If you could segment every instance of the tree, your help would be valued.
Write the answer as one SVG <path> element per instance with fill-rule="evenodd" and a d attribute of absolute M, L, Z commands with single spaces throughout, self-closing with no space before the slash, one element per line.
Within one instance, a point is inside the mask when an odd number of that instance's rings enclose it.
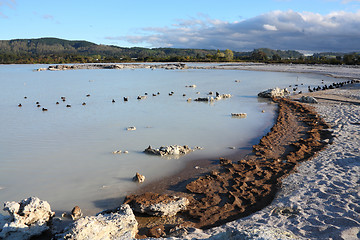
<path fill-rule="evenodd" d="M 225 58 L 228 62 L 229 61 L 233 60 L 234 54 L 231 50 L 227 49 L 225 51 Z"/>
<path fill-rule="evenodd" d="M 263 51 L 259 50 L 254 50 L 251 55 L 251 58 L 252 60 L 261 61 L 267 60 L 267 56 Z"/>

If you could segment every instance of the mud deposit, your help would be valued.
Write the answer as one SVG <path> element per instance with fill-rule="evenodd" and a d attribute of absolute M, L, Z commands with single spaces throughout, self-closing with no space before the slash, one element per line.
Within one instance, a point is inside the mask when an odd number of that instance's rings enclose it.
<path fill-rule="evenodd" d="M 204 229 L 214 227 L 251 214 L 269 205 L 274 198 L 281 184 L 281 179 L 295 171 L 298 163 L 308 160 L 332 141 L 332 135 L 328 125 L 312 108 L 300 103 L 285 99 L 273 99 L 279 105 L 277 121 L 269 133 L 261 139 L 259 144 L 253 146 L 253 153 L 236 162 L 229 159 L 220 158 L 218 167 L 210 172 L 185 185 L 183 189 L 174 190 L 172 195 L 185 196 L 191 201 L 187 210 L 174 217 L 165 219 L 151 217 L 151 221 L 144 215 L 138 216 L 139 226 L 139 239 L 146 235 L 154 236 L 151 229 L 165 229 L 159 236 L 170 235 L 174 236 L 176 232 L 189 226 Z"/>

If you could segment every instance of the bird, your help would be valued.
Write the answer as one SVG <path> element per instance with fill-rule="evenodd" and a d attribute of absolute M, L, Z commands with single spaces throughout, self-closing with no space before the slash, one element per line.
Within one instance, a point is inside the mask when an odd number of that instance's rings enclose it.
<path fill-rule="evenodd" d="M 20 103 L 19 102 L 18 107 L 22 107 L 22 104 Z"/>
<path fill-rule="evenodd" d="M 72 106 L 68 104 L 68 105 L 65 106 L 68 108 L 70 108 Z"/>
<path fill-rule="evenodd" d="M 112 103 L 115 103 L 115 101 L 116 100 L 112 99 Z"/>
<path fill-rule="evenodd" d="M 84 106 L 87 104 L 84 102 L 81 104 Z"/>
<path fill-rule="evenodd" d="M 48 109 L 44 108 L 42 108 L 42 111 L 48 111 Z"/>
<path fill-rule="evenodd" d="M 123 97 L 124 102 L 125 101 L 128 101 L 128 97 Z"/>

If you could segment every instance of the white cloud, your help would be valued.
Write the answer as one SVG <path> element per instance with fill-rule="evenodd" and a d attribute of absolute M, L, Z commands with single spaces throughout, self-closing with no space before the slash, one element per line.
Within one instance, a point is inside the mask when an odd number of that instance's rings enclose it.
<path fill-rule="evenodd" d="M 125 40 L 133 44 L 138 44 L 143 43 L 152 47 L 160 47 L 169 46 L 183 48 L 230 49 L 238 51 L 249 50 L 256 48 L 266 47 L 274 49 L 294 49 L 314 51 L 347 51 L 360 50 L 360 11 L 355 13 L 340 11 L 324 15 L 308 12 L 297 12 L 290 10 L 288 11 L 275 11 L 260 15 L 253 18 L 231 23 L 214 19 L 202 18 L 179 21 L 176 25 L 160 28 L 152 28 L 142 29 L 142 35 L 133 36 L 109 37 L 107 39 L 118 39 Z"/>
<path fill-rule="evenodd" d="M 263 26 L 265 30 L 273 31 L 277 31 L 277 27 L 272 25 L 266 24 L 263 25 Z"/>

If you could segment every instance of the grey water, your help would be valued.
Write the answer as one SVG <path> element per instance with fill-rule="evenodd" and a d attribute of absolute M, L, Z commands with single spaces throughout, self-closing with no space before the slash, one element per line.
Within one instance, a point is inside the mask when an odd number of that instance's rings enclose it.
<path fill-rule="evenodd" d="M 69 211 L 76 205 L 80 206 L 85 214 L 92 214 L 119 203 L 106 199 L 119 199 L 140 186 L 130 180 L 138 172 L 146 176 L 146 181 L 150 181 L 173 174 L 183 168 L 187 161 L 207 157 L 225 156 L 235 152 L 230 147 L 242 148 L 265 133 L 274 122 L 276 105 L 257 97 L 258 92 L 275 87 L 285 87 L 296 84 L 305 91 L 308 85 L 313 86 L 336 81 L 329 77 L 307 74 L 244 71 L 238 70 L 181 70 L 147 69 L 46 71 L 38 72 L 33 70 L 48 65 L 0 65 L 0 202 L 9 201 L 19 201 L 32 195 L 49 202 L 54 211 Z M 142 151 L 150 145 L 155 148 L 174 144 L 181 145 L 198 146 L 204 149 L 176 158 L 171 158 L 145 155 Z M 188 98 L 208 97 L 209 91 L 230 94 L 232 98 L 224 99 L 210 103 L 187 101 Z M 231 117 L 231 113 L 247 113 L 247 117 L 242 119 Z M 128 154 L 112 154 L 117 150 L 128 151 Z M 148 94 L 146 99 L 137 101 L 137 96 Z M 135 126 L 137 131 L 126 131 L 129 126 Z M 194 84 L 198 87 L 194 88 L 185 87 Z M 128 101 L 124 102 L 122 97 L 128 97 Z M 61 97 L 66 97 L 66 102 L 61 101 Z M 43 107 L 49 111 L 42 111 Z"/>

